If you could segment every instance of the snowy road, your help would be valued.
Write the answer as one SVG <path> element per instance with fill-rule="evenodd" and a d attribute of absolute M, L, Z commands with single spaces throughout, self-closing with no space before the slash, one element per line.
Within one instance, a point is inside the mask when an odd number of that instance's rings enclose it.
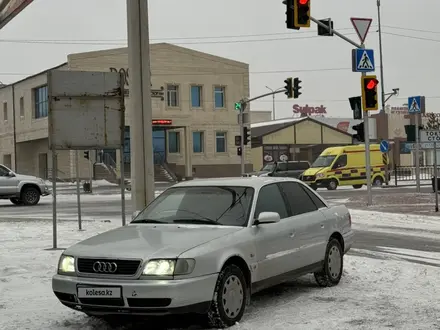
<path fill-rule="evenodd" d="M 430 217 L 394 215 L 374 212 L 352 210 L 353 225 L 358 231 L 357 245 L 345 258 L 345 274 L 339 286 L 326 289 L 318 288 L 310 276 L 266 291 L 255 296 L 242 321 L 234 330 L 296 329 L 300 330 L 329 329 L 406 329 L 411 330 L 440 329 L 440 309 L 437 302 L 440 295 L 440 248 L 439 244 L 440 218 Z M 0 221 L 0 330 L 28 330 L 110 330 L 107 325 L 66 308 L 59 303 L 51 291 L 51 276 L 55 273 L 57 261 L 61 251 L 46 251 L 52 244 L 51 222 L 41 212 L 39 222 L 21 218 L 19 208 L 14 208 L 16 219 L 11 221 Z M 67 197 L 64 201 L 72 210 L 63 209 L 59 229 L 59 246 L 66 247 L 87 237 L 120 225 L 120 220 L 113 217 L 108 223 L 91 211 L 89 217 L 95 221 L 84 221 L 85 232 L 78 232 L 74 214 L 74 207 Z M 90 207 L 107 211 L 109 206 L 89 198 Z M 396 248 L 397 242 L 410 241 L 411 249 Z M 185 320 L 176 320 L 171 326 L 182 327 Z M 38 208 L 32 208 L 35 217 L 38 213 Z M 137 328 L 145 329 L 145 324 L 138 324 Z M 5 206 L 2 210 L 11 209 Z M 163 320 L 155 321 L 163 324 Z"/>

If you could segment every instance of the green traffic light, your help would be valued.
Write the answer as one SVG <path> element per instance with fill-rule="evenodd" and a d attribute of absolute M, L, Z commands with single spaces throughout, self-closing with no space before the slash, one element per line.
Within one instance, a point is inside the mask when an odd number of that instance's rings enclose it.
<path fill-rule="evenodd" d="M 241 110 L 241 103 L 237 102 L 236 104 L 235 102 L 235 110 Z"/>

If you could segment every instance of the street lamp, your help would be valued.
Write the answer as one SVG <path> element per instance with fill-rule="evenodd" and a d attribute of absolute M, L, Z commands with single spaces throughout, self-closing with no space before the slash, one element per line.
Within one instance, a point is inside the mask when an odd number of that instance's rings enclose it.
<path fill-rule="evenodd" d="M 273 104 L 272 115 L 273 118 L 271 119 L 275 120 L 276 119 L 275 110 L 275 95 L 277 94 L 273 94 L 272 96 L 273 100 Z M 275 90 L 267 86 L 264 86 L 268 89 L 273 93 L 274 93 L 280 90 L 284 89 L 284 87 L 282 87 L 275 89 Z"/>
<path fill-rule="evenodd" d="M 380 63 L 380 69 L 381 89 L 382 111 L 385 111 L 385 106 L 386 102 L 391 96 L 387 99 L 385 99 L 386 94 L 385 93 L 384 77 L 383 64 L 383 57 L 382 40 L 381 19 L 381 15 L 380 4 L 381 6 L 380 0 L 377 0 L 377 5 L 378 25 L 379 43 Z M 397 95 L 397 93 L 396 93 L 392 95 Z"/>

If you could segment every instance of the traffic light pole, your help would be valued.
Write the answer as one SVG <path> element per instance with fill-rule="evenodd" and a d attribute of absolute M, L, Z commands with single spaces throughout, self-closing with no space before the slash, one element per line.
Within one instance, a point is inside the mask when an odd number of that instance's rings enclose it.
<path fill-rule="evenodd" d="M 245 127 L 244 119 L 244 115 L 243 115 L 248 104 L 252 101 L 253 101 L 269 96 L 285 92 L 285 91 L 284 87 L 282 90 L 279 90 L 264 94 L 258 96 L 250 99 L 242 99 L 240 102 L 240 120 L 239 118 L 240 126 L 240 133 L 241 139 L 240 143 L 241 153 L 241 174 L 244 175 L 245 173 L 245 157 L 246 153 L 244 149 L 244 125 Z"/>
<path fill-rule="evenodd" d="M 366 171 L 367 193 L 367 206 L 371 206 L 372 204 L 372 191 L 371 172 L 370 149 L 369 126 L 369 115 L 368 111 L 363 111 L 364 123 L 364 130 L 365 152 Z M 366 76 L 366 72 L 362 72 L 362 76 Z M 366 47 L 362 44 L 360 48 L 364 48 Z"/>
<path fill-rule="evenodd" d="M 244 119 L 244 114 L 247 104 L 245 100 L 241 100 L 240 103 L 241 103 L 240 112 L 240 134 L 241 138 L 240 142 L 241 156 L 240 155 L 241 161 L 241 171 L 242 177 L 245 173 L 245 156 L 246 154 L 244 148 L 244 124 L 245 126 Z"/>

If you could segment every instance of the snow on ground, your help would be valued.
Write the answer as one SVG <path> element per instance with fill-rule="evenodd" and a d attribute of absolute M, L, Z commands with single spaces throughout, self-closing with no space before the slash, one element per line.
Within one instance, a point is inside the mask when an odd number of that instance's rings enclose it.
<path fill-rule="evenodd" d="M 347 255 L 345 259 L 345 272 L 341 283 L 336 287 L 323 289 L 317 287 L 312 278 L 308 276 L 287 284 L 270 289 L 253 297 L 253 301 L 239 325 L 234 326 L 232 330 L 284 330 L 288 329 L 309 330 L 336 329 L 340 330 L 365 329 L 378 330 L 390 328 L 428 330 L 440 327 L 438 300 L 440 293 L 440 273 L 436 267 L 427 266 L 392 257 L 385 259 L 386 255 L 403 253 L 421 257 L 424 252 L 407 250 L 403 252 L 385 248 L 384 252 L 375 252 L 373 258 Z M 57 262 L 61 252 L 44 250 L 52 246 L 51 221 L 17 221 L 0 223 L 0 329 L 9 330 L 27 329 L 32 330 L 109 330 L 108 325 L 62 306 L 51 291 L 51 277 L 55 273 Z M 117 227 L 119 219 L 111 222 L 88 222 L 83 233 L 76 230 L 76 222 L 59 222 L 59 246 L 65 247 L 95 234 Z M 440 260 L 440 254 L 425 253 L 425 257 Z M 354 214 L 354 219 L 361 214 Z"/>
<path fill-rule="evenodd" d="M 92 186 L 95 187 L 100 187 L 104 186 L 107 187 L 114 186 L 118 186 L 118 184 L 114 183 L 112 183 L 104 179 L 100 179 L 102 180 L 92 180 Z M 74 187 L 76 186 L 76 182 L 57 182 L 56 185 L 62 189 L 64 187 Z M 52 187 L 52 182 L 46 180 L 45 183 L 50 187 Z M 80 185 L 82 190 L 82 186 L 85 181 L 86 180 L 82 180 Z"/>
<path fill-rule="evenodd" d="M 372 211 L 368 210 L 359 210 L 351 209 L 350 211 L 352 218 L 352 227 L 356 230 L 362 230 L 385 233 L 383 232 L 405 235 L 438 239 L 440 236 L 440 217 L 415 215 L 399 214 Z"/>

